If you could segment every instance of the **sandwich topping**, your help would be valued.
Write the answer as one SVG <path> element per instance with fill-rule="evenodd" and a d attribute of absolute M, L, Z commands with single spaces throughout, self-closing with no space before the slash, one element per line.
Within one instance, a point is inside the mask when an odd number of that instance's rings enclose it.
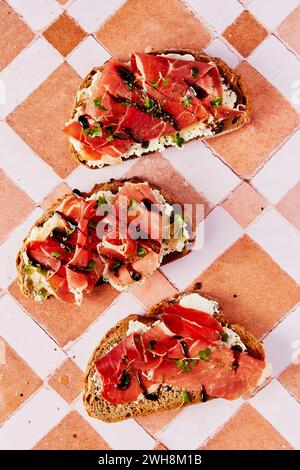
<path fill-rule="evenodd" d="M 221 325 L 211 313 L 184 306 L 179 302 L 163 307 L 157 321 L 148 326 L 140 322 L 130 322 L 127 336 L 103 356 L 94 362 L 97 376 L 93 380 L 102 384 L 98 391 L 104 399 L 113 404 L 123 404 L 136 401 L 142 398 L 153 400 L 159 400 L 159 392 L 162 387 L 173 386 L 186 391 L 198 393 L 206 399 L 210 396 L 232 400 L 242 396 L 248 396 L 259 383 L 266 367 L 265 361 L 251 356 L 237 334 L 227 325 Z"/>
<path fill-rule="evenodd" d="M 113 164 L 133 154 L 139 155 L 146 151 L 158 150 L 166 145 L 182 146 L 184 142 L 197 136 L 214 135 L 221 131 L 225 121 L 245 114 L 244 105 L 237 102 L 237 95 L 224 81 L 215 63 L 195 61 L 192 56 L 154 55 L 143 53 L 133 53 L 130 62 L 125 64 L 114 59 L 107 62 L 102 73 L 97 72 L 88 88 L 81 90 L 79 97 L 80 105 L 74 118 L 66 124 L 65 131 L 75 148 L 80 152 L 81 158 L 91 165 Z"/>
<path fill-rule="evenodd" d="M 80 304 L 85 293 L 90 293 L 96 285 L 106 281 L 119 290 L 124 290 L 137 282 L 141 282 L 158 268 L 164 255 L 173 251 L 181 251 L 188 244 L 189 232 L 187 223 L 179 216 L 177 217 L 172 206 L 168 204 L 158 190 L 152 190 L 147 183 L 139 183 L 125 182 L 116 195 L 109 191 L 99 191 L 90 196 L 77 190 L 63 200 L 44 224 L 34 227 L 29 234 L 23 254 L 23 272 L 26 286 L 35 292 L 35 300 L 42 300 L 52 295 L 66 302 Z"/>

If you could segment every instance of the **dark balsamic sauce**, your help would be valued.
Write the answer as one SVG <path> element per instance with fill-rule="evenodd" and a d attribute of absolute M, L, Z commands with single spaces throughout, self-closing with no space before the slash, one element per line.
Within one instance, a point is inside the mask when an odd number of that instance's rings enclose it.
<path fill-rule="evenodd" d="M 201 401 L 204 402 L 202 403 L 207 402 L 208 398 L 208 396 L 204 386 L 202 384 L 202 388 L 200 393 Z"/>
<path fill-rule="evenodd" d="M 146 388 L 143 383 L 142 378 L 139 372 L 137 372 L 137 377 L 138 383 L 140 387 L 144 397 L 149 400 L 153 401 L 157 401 L 159 398 L 159 394 L 158 392 L 154 393 L 148 393 Z"/>

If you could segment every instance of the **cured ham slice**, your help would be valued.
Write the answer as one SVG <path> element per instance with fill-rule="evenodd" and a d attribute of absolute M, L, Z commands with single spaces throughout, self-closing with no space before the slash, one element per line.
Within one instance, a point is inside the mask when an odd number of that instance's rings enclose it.
<path fill-rule="evenodd" d="M 232 400 L 242 396 L 248 396 L 257 384 L 265 366 L 265 362 L 252 357 L 238 348 L 232 348 L 221 339 L 219 333 L 223 332 L 223 328 L 212 316 L 200 311 L 183 307 L 177 304 L 164 307 L 159 320 L 153 324 L 146 332 L 130 334 L 108 353 L 99 359 L 96 363 L 96 367 L 101 377 L 103 388 L 101 393 L 104 398 L 114 404 L 131 402 L 137 400 L 143 390 L 139 378 L 143 377 L 148 384 L 176 386 L 184 390 L 201 392 L 203 389 L 208 396 Z M 120 379 L 126 377 L 128 383 L 124 390 L 120 389 Z"/>

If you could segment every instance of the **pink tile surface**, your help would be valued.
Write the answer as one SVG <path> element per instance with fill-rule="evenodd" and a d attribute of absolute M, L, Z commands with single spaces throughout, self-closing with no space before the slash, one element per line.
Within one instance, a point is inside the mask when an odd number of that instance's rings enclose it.
<path fill-rule="evenodd" d="M 47 449 L 122 449 L 126 448 L 175 449 L 183 445 L 209 449 L 288 449 L 299 447 L 299 430 L 294 418 L 300 414 L 299 365 L 295 361 L 300 293 L 298 284 L 300 234 L 299 129 L 299 102 L 297 93 L 300 11 L 296 0 L 277 2 L 225 0 L 219 10 L 216 0 L 167 0 L 163 2 L 156 0 L 97 2 L 93 0 L 62 0 L 41 2 L 40 10 L 30 7 L 35 2 L 0 2 L 0 70 L 5 83 L 6 98 L 0 85 L 1 194 L 0 253 L 2 270 L 0 276 L 0 447 Z M 274 363 L 274 379 L 245 404 L 216 401 L 185 410 L 177 410 L 112 426 L 89 420 L 81 403 L 82 375 L 88 358 L 103 332 L 128 313 L 144 311 L 154 303 L 177 292 L 175 286 L 185 288 L 197 280 L 201 283 L 203 292 L 221 299 L 225 315 L 230 321 L 240 323 L 265 341 L 266 350 Z M 69 181 L 75 181 L 79 189 L 89 189 L 96 181 L 137 175 L 159 185 L 182 203 L 203 204 L 204 210 L 198 230 L 200 239 L 204 228 L 204 247 L 184 259 L 174 262 L 158 271 L 142 285 L 122 295 L 107 286 L 100 287 L 79 307 L 70 307 L 52 300 L 38 304 L 20 294 L 13 261 L 22 239 L 38 214 L 71 189 Z M 133 50 L 147 48 L 203 49 L 228 61 L 247 82 L 252 102 L 251 123 L 242 130 L 201 143 L 197 141 L 181 150 L 173 149 L 96 172 L 79 169 L 69 154 L 67 141 L 62 131 L 81 78 L 94 66 L 100 65 L 112 54 L 123 58 Z M 196 427 L 202 419 L 207 420 L 200 430 Z M 7 4 L 18 4 L 19 12 Z M 182 428 L 196 432 L 182 434 Z"/>

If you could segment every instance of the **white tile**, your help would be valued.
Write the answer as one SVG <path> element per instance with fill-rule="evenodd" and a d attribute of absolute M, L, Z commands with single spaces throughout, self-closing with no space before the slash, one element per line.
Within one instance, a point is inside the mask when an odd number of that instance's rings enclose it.
<path fill-rule="evenodd" d="M 253 397 L 250 402 L 282 435 L 293 446 L 298 450 L 300 447 L 300 435 L 299 431 L 300 413 L 300 408 L 299 404 L 275 378 L 274 380 Z"/>
<path fill-rule="evenodd" d="M 239 64 L 240 60 L 240 58 L 237 52 L 235 54 L 227 45 L 224 41 L 218 38 L 215 38 L 204 50 L 205 53 L 209 55 L 214 57 L 218 57 L 224 60 L 230 67 L 234 68 Z"/>
<path fill-rule="evenodd" d="M 275 209 L 272 208 L 267 211 L 248 228 L 248 233 L 281 267 L 284 270 L 297 282 L 300 283 L 300 265 L 299 261 L 300 245 L 300 232 L 295 229 L 287 220 L 278 213 Z"/>
<path fill-rule="evenodd" d="M 29 450 L 63 418 L 67 414 L 68 406 L 64 400 L 54 391 L 42 387 L 28 402 L 24 404 L 18 412 L 8 419 L 0 429 L 0 449 L 5 450 Z"/>
<path fill-rule="evenodd" d="M 0 106 L 0 118 L 4 118 L 49 76 L 63 61 L 62 57 L 43 37 L 39 37 L 19 54 L 5 69 L 0 72 L 0 81 L 4 82 L 6 93 L 6 103 Z"/>
<path fill-rule="evenodd" d="M 116 11 L 124 2 L 124 0 L 111 0 L 103 2 L 104 1 L 99 2 L 99 0 L 76 0 L 68 7 L 68 11 L 85 30 L 90 33 L 96 31 L 104 21 Z"/>
<path fill-rule="evenodd" d="M 159 441 L 166 445 L 171 450 L 193 450 L 198 448 L 206 440 L 235 413 L 242 404 L 242 400 L 228 401 L 221 399 L 216 399 L 202 404 L 189 407 L 180 413 L 171 423 L 167 428 L 158 434 Z"/>
<path fill-rule="evenodd" d="M 2 168 L 15 183 L 21 188 L 36 202 L 40 201 L 56 187 L 61 181 L 52 168 L 32 152 L 31 148 L 13 131 L 14 130 L 3 121 L 0 125 L 0 138 L 1 142 L 0 151 L 0 163 Z"/>
<path fill-rule="evenodd" d="M 92 36 L 88 36 L 85 40 L 81 42 L 77 48 L 68 56 L 67 61 L 83 79 L 94 67 L 101 65 L 108 60 L 111 56 L 105 48 L 96 40 Z"/>
<path fill-rule="evenodd" d="M 167 278 L 180 289 L 186 288 L 195 278 L 199 276 L 201 272 L 209 266 L 228 248 L 242 235 L 242 229 L 223 208 L 217 207 L 198 225 L 196 237 L 196 247 L 190 254 L 180 259 L 166 265 L 160 268 Z"/>
<path fill-rule="evenodd" d="M 35 30 L 41 30 L 45 28 L 57 18 L 61 14 L 62 10 L 58 3 L 53 0 L 8 0 L 8 2 L 16 11 L 20 13 L 31 28 Z"/>
<path fill-rule="evenodd" d="M 300 0 L 263 0 L 251 0 L 249 3 L 248 8 L 255 16 L 269 28 L 273 30 L 285 19 L 292 10 L 298 6 Z"/>
<path fill-rule="evenodd" d="M 271 83 L 275 85 L 284 96 L 293 104 L 294 98 L 294 85 L 300 76 L 300 62 L 295 55 L 286 48 L 275 36 L 272 35 L 260 44 L 254 51 L 249 58 L 248 61 L 266 77 Z"/>
<path fill-rule="evenodd" d="M 121 293 L 113 303 L 79 339 L 79 340 L 72 344 L 67 345 L 68 355 L 73 358 L 79 367 L 83 370 L 85 370 L 87 363 L 91 356 L 94 350 L 108 330 L 114 326 L 119 321 L 130 314 L 143 314 L 144 312 L 143 308 L 129 293 Z"/>
<path fill-rule="evenodd" d="M 31 227 L 42 214 L 41 208 L 36 208 L 27 219 L 12 232 L 9 236 L 0 246 L 0 261 L 1 265 L 0 278 L 0 287 L 6 288 L 12 283 L 17 276 L 17 273 L 15 265 L 15 260 L 18 252 L 21 247 L 23 240 L 28 233 Z"/>
<path fill-rule="evenodd" d="M 213 155 L 211 151 L 203 142 L 197 141 L 188 144 L 181 149 L 169 149 L 164 152 L 164 155 L 170 162 L 174 166 L 182 173 L 198 192 L 204 195 L 206 199 L 214 205 L 219 203 L 234 189 L 240 184 L 240 179 L 218 158 Z"/>
<path fill-rule="evenodd" d="M 66 358 L 65 354 L 40 326 L 15 302 L 11 296 L 7 294 L 0 299 L 0 330 L 3 337 L 30 366 L 41 378 L 45 378 L 57 368 Z"/>
<path fill-rule="evenodd" d="M 192 8 L 196 12 L 208 23 L 212 26 L 216 28 L 221 33 L 227 26 L 231 24 L 234 20 L 243 10 L 242 5 L 236 0 L 200 0 L 187 0 L 187 2 Z"/>
<path fill-rule="evenodd" d="M 288 140 L 271 158 L 257 174 L 252 180 L 252 184 L 273 204 L 277 204 L 281 199 L 299 180 L 300 168 L 299 147 L 300 149 L 300 130 L 292 135 Z"/>
<path fill-rule="evenodd" d="M 112 449 L 119 450 L 140 450 L 153 449 L 156 444 L 154 440 L 137 422 L 132 419 L 116 423 L 106 423 L 88 416 L 82 402 L 82 398 L 75 403 L 75 408 L 106 441 L 110 445 Z"/>
<path fill-rule="evenodd" d="M 107 181 L 112 178 L 117 179 L 121 177 L 136 163 L 136 159 L 131 159 L 120 164 L 109 166 L 99 169 L 92 170 L 83 165 L 81 165 L 72 172 L 68 177 L 66 181 L 69 186 L 73 188 L 79 188 L 83 191 L 89 191 L 95 184 Z"/>
<path fill-rule="evenodd" d="M 279 323 L 279 324 L 264 340 L 264 346 L 268 360 L 272 364 L 273 370 L 273 375 L 277 375 L 290 364 L 296 362 L 300 355 L 300 306 Z"/>

